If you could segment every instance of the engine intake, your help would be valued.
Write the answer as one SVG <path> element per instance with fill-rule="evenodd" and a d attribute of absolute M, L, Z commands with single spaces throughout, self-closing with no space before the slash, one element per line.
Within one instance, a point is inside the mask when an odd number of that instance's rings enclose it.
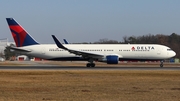
<path fill-rule="evenodd" d="M 117 55 L 108 55 L 103 58 L 97 60 L 100 62 L 106 62 L 108 64 L 118 64 L 119 58 L 119 56 Z"/>
<path fill-rule="evenodd" d="M 108 55 L 107 57 L 106 55 L 107 63 L 108 64 L 118 64 L 119 58 L 118 56 L 114 55 Z"/>

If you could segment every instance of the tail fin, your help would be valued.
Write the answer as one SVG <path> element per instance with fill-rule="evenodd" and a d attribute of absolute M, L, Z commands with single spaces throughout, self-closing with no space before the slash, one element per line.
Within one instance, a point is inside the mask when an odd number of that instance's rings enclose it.
<path fill-rule="evenodd" d="M 8 24 L 13 37 L 17 47 L 27 46 L 31 45 L 40 44 L 34 40 L 25 30 L 25 29 L 12 18 L 6 18 Z"/>

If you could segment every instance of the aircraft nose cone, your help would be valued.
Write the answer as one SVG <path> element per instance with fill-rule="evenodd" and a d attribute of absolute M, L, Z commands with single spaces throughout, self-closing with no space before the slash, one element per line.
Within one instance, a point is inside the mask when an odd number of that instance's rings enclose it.
<path fill-rule="evenodd" d="M 171 55 L 172 55 L 173 58 L 176 54 L 176 52 L 172 51 Z"/>
<path fill-rule="evenodd" d="M 172 50 L 168 52 L 168 58 L 172 58 L 172 57 L 176 56 L 176 52 Z"/>

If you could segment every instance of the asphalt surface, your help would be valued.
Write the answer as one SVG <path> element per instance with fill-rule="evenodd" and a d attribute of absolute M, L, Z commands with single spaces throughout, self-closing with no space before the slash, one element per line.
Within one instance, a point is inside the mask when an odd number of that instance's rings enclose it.
<path fill-rule="evenodd" d="M 76 66 L 52 66 L 54 65 L 50 66 L 49 65 L 47 66 L 0 66 L 0 70 L 180 70 L 180 67 L 162 67 L 164 68 L 158 67 L 92 67 Z"/>
<path fill-rule="evenodd" d="M 28 61 L 8 61 L 4 62 L 0 62 L 0 70 L 180 70 L 180 64 L 164 64 L 164 66 L 163 68 L 159 67 L 159 63 L 154 64 L 152 63 L 140 63 L 142 64 L 136 63 L 134 64 L 130 63 L 117 65 L 109 65 L 97 63 L 96 67 L 85 67 L 86 63 L 87 62 L 56 62 L 42 61 L 38 62 Z"/>

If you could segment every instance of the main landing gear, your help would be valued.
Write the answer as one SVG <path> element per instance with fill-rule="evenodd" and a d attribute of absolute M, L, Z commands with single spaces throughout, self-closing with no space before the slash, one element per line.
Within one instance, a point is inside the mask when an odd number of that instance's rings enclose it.
<path fill-rule="evenodd" d="M 163 67 L 163 60 L 159 61 L 161 62 L 160 65 L 160 67 Z"/>
<path fill-rule="evenodd" d="M 95 67 L 95 63 L 93 63 L 93 59 L 89 59 L 89 61 L 87 62 L 90 62 L 86 64 L 86 67 Z"/>
<path fill-rule="evenodd" d="M 88 63 L 87 62 L 86 67 L 95 67 L 95 63 Z"/>

